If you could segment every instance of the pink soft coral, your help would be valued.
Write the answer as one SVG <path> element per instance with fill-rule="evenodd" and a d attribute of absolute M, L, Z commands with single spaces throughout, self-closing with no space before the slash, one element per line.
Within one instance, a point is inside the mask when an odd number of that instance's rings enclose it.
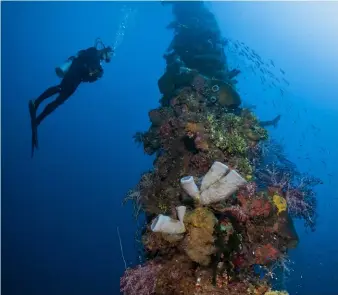
<path fill-rule="evenodd" d="M 120 280 L 120 291 L 125 295 L 149 295 L 154 294 L 155 290 L 156 283 L 158 271 L 162 268 L 162 265 L 152 262 L 148 262 L 143 265 L 139 265 L 135 268 L 128 268 L 125 272 L 123 276 Z"/>

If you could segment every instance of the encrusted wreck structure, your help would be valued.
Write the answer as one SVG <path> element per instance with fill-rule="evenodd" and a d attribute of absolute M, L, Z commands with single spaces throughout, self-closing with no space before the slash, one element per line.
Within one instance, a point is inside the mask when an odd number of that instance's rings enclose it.
<path fill-rule="evenodd" d="M 303 218 L 308 226 L 314 229 L 316 201 L 312 188 L 316 180 L 298 173 L 294 165 L 286 159 L 280 146 L 273 142 L 254 114 L 248 109 L 241 108 L 241 98 L 236 89 L 236 76 L 241 72 L 237 69 L 229 69 L 224 51 L 225 42 L 213 15 L 202 2 L 172 2 L 172 7 L 175 20 L 167 26 L 174 31 L 174 37 L 164 57 L 167 65 L 165 72 L 157 83 L 162 95 L 159 107 L 149 111 L 150 127 L 146 132 L 138 132 L 135 136 L 135 141 L 142 144 L 145 152 L 150 155 L 156 154 L 153 170 L 143 174 L 137 186 L 124 199 L 133 201 L 136 218 L 141 213 L 145 214 L 147 223 L 142 232 L 142 243 L 145 259 L 144 263 L 126 270 L 121 279 L 121 292 L 126 295 L 134 294 L 185 295 L 204 294 L 254 294 L 259 295 L 288 294 L 284 291 L 275 291 L 271 280 L 276 274 L 276 268 L 284 271 L 287 266 L 287 250 L 297 246 L 298 237 L 293 224 L 293 217 Z"/>

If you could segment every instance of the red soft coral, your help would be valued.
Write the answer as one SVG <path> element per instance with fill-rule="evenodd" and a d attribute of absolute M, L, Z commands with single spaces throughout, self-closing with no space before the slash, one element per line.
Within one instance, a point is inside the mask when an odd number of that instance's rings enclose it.
<path fill-rule="evenodd" d="M 249 217 L 246 211 L 242 208 L 238 206 L 232 206 L 223 209 L 222 212 L 226 212 L 230 214 L 232 216 L 236 218 L 238 222 L 245 223 L 248 219 Z"/>
<path fill-rule="evenodd" d="M 255 263 L 263 265 L 265 265 L 276 260 L 277 260 L 278 256 L 279 258 L 280 252 L 269 243 L 270 244 L 262 245 L 264 246 L 260 246 L 254 251 L 255 259 Z"/>
<path fill-rule="evenodd" d="M 272 207 L 270 202 L 268 200 L 262 199 L 256 199 L 251 202 L 250 207 L 249 213 L 251 217 L 268 217 L 272 211 Z"/>
<path fill-rule="evenodd" d="M 264 198 L 260 198 L 252 199 L 241 194 L 240 193 L 237 197 L 242 209 L 248 216 L 252 218 L 257 217 L 268 217 L 271 213 L 273 208 L 271 204 L 268 200 Z"/>

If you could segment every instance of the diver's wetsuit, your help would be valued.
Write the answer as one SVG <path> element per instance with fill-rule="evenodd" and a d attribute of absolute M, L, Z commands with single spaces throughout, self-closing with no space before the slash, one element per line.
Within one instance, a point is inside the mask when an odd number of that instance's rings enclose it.
<path fill-rule="evenodd" d="M 68 71 L 65 75 L 61 82 L 58 86 L 54 86 L 49 88 L 37 98 L 34 102 L 34 107 L 36 111 L 41 103 L 46 99 L 56 94 L 59 94 L 55 100 L 47 105 L 44 109 L 40 115 L 38 115 L 35 121 L 36 127 L 51 113 L 59 106 L 65 102 L 75 91 L 81 82 L 94 82 L 103 75 L 103 69 L 100 62 L 100 57 L 99 52 L 94 46 L 79 52 L 77 57 L 72 57 L 73 61 Z"/>

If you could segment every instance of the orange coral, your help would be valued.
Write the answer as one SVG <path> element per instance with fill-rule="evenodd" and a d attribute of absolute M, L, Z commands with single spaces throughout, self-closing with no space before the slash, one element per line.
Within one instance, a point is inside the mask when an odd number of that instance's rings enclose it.
<path fill-rule="evenodd" d="M 185 127 L 186 132 L 188 133 L 197 134 L 195 133 L 200 132 L 204 130 L 203 125 L 198 123 L 196 123 L 188 122 Z"/>
<path fill-rule="evenodd" d="M 214 239 L 213 234 L 215 223 L 218 221 L 212 212 L 205 208 L 200 207 L 186 215 L 184 221 L 187 229 L 187 233 L 184 241 L 183 242 L 183 248 L 190 259 L 202 265 L 208 265 L 211 260 L 211 256 L 216 250 L 214 243 Z"/>
<path fill-rule="evenodd" d="M 196 138 L 195 141 L 195 145 L 197 149 L 203 151 L 207 151 L 209 150 L 209 146 L 207 142 L 205 140 Z"/>
<path fill-rule="evenodd" d="M 214 238 L 211 232 L 204 228 L 196 228 L 194 226 L 186 236 L 183 246 L 187 255 L 191 258 L 190 259 L 202 265 L 208 265 L 211 259 L 210 255 L 215 254 Z"/>

